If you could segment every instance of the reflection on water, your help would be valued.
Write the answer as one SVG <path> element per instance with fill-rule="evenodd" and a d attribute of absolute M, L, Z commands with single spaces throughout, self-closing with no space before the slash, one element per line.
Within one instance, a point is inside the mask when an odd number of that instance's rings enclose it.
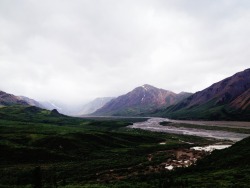
<path fill-rule="evenodd" d="M 135 128 L 152 131 L 159 132 L 164 132 L 178 134 L 189 135 L 193 135 L 203 137 L 209 137 L 219 139 L 224 139 L 228 140 L 237 141 L 242 140 L 242 139 L 247 137 L 250 136 L 249 134 L 236 133 L 224 131 L 207 130 L 203 129 L 187 128 L 182 127 L 180 128 L 175 127 L 171 126 L 163 126 L 158 123 L 165 121 L 168 121 L 168 119 L 164 118 L 151 118 L 144 122 L 142 122 L 134 123 L 133 125 L 129 126 L 131 128 Z"/>
<path fill-rule="evenodd" d="M 208 145 L 210 146 L 200 147 L 196 146 L 198 147 L 193 147 L 189 149 L 192 149 L 200 151 L 204 151 L 211 152 L 215 150 L 221 150 L 229 147 L 232 145 Z"/>

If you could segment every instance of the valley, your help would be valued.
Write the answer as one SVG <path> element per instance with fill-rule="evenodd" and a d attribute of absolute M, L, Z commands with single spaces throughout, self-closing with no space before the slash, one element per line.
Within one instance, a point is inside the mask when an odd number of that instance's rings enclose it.
<path fill-rule="evenodd" d="M 220 1 L 156 0 L 143 1 L 87 0 L 48 0 L 42 1 L 22 0 L 0 0 L 0 173 L 0 188 L 250 188 L 250 66 L 249 60 L 250 32 L 249 20 L 250 14 L 250 1 L 224 0 Z"/>
<path fill-rule="evenodd" d="M 248 187 L 250 180 L 250 165 L 249 161 L 250 151 L 249 146 L 250 142 L 249 103 L 249 68 L 194 94 L 183 92 L 177 94 L 168 90 L 160 89 L 147 84 L 137 87 L 126 94 L 115 98 L 107 97 L 97 98 L 93 101 L 79 108 L 75 118 L 60 113 L 62 109 L 51 109 L 53 105 L 44 106 L 35 100 L 30 98 L 17 96 L 0 91 L 0 188 L 58 188 L 122 188 L 126 187 L 139 188 L 144 187 L 148 188 L 183 187 Z M 70 108 L 64 108 L 63 112 L 70 112 Z"/>

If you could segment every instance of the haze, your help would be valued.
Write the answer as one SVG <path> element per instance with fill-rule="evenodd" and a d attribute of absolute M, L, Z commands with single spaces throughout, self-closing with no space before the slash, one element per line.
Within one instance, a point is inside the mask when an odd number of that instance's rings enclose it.
<path fill-rule="evenodd" d="M 123 94 L 138 86 L 145 83 L 176 92 L 186 91 L 191 92 L 201 90 L 222 79 L 250 67 L 249 61 L 250 57 L 249 49 L 250 45 L 250 1 L 242 0 L 238 1 L 234 0 L 174 0 L 170 1 L 162 0 L 73 0 L 69 1 L 63 0 L 45 0 L 41 1 L 23 0 L 0 0 L 0 90 L 18 95 L 22 95 L 42 101 L 52 100 L 70 104 L 84 103 L 97 97 L 116 96 Z"/>

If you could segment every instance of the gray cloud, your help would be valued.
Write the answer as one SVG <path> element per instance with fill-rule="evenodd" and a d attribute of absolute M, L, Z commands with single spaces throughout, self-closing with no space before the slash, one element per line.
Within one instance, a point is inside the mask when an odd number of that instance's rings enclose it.
<path fill-rule="evenodd" d="M 206 0 L 202 1 L 196 0 L 189 1 L 185 0 L 166 1 L 162 0 L 125 0 L 118 1 L 114 0 L 74 0 L 70 1 L 62 0 L 53 0 L 37 1 L 1 0 L 0 5 L 0 89 L 19 95 L 23 95 L 40 100 L 55 100 L 70 104 L 83 103 L 100 96 L 115 96 L 123 94 L 137 86 L 147 83 L 176 92 L 185 91 L 194 92 L 205 88 L 213 83 L 244 69 L 249 68 L 250 27 L 248 23 L 250 19 L 250 3 L 245 0 Z"/>

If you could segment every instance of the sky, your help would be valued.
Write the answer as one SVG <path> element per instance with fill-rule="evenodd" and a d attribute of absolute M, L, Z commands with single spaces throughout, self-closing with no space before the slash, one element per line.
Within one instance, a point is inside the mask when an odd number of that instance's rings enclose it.
<path fill-rule="evenodd" d="M 178 93 L 182 91 L 195 92 L 203 89 L 218 81 L 250 67 L 250 1 L 246 0 L 121 0 L 46 0 L 39 1 L 30 0 L 0 0 L 0 90 L 14 94 L 26 96 L 41 101 L 56 101 L 66 104 L 83 104 L 97 97 L 115 97 L 126 93 L 138 86 L 148 84 Z"/>

